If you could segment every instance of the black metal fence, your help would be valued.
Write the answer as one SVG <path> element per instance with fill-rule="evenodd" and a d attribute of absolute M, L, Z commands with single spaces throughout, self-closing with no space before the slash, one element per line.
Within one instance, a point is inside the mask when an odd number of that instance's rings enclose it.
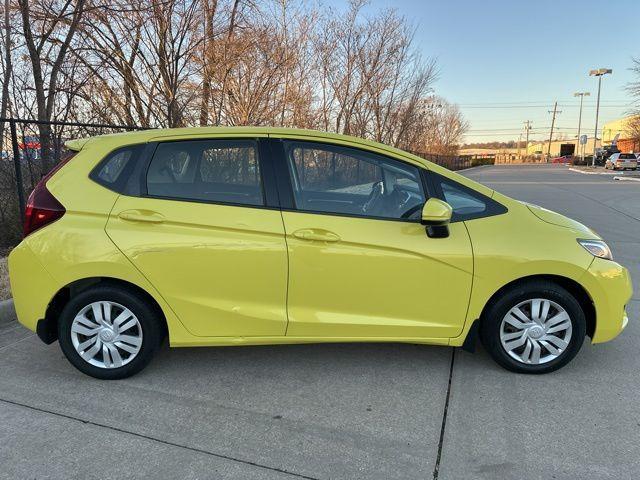
<path fill-rule="evenodd" d="M 50 121 L 42 121 L 30 119 L 10 118 L 0 118 L 1 133 L 0 138 L 0 253 L 20 242 L 26 198 L 40 179 L 63 158 L 65 153 L 64 142 L 71 139 L 140 129 L 140 127 L 108 124 Z M 43 143 L 43 130 L 49 141 Z"/>
<path fill-rule="evenodd" d="M 412 153 L 432 162 L 454 171 L 484 165 L 493 165 L 495 162 L 495 156 L 458 155 L 447 155 L 431 154 L 413 151 Z"/>
<path fill-rule="evenodd" d="M 51 121 L 41 121 L 30 119 L 8 118 L 0 118 L 1 134 L 0 139 L 0 255 L 20 241 L 22 234 L 22 221 L 24 214 L 26 199 L 31 191 L 42 177 L 63 158 L 65 151 L 64 144 L 66 140 L 103 134 L 143 129 L 136 126 L 90 123 Z M 475 166 L 494 163 L 494 159 L 469 156 L 432 155 L 419 152 L 411 152 L 417 155 L 452 170 L 458 170 Z M 43 138 L 48 138 L 48 142 L 43 142 Z"/>

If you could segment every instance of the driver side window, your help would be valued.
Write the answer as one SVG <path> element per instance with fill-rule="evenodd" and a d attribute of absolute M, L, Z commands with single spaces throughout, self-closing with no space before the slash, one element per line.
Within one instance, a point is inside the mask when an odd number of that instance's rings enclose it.
<path fill-rule="evenodd" d="M 398 219 L 419 219 L 421 207 L 425 201 L 419 169 L 414 166 L 366 151 L 328 144 L 292 141 L 285 144 L 289 169 L 291 175 L 295 201 L 297 209 L 306 211 L 379 218 Z"/>

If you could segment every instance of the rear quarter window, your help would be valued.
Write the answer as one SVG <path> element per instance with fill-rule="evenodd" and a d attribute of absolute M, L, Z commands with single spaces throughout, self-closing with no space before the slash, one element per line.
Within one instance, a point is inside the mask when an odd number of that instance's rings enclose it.
<path fill-rule="evenodd" d="M 123 193 L 126 185 L 134 169 L 135 165 L 143 150 L 144 145 L 134 145 L 117 149 L 108 154 L 94 169 L 90 175 L 91 179 L 103 186 L 119 193 Z"/>

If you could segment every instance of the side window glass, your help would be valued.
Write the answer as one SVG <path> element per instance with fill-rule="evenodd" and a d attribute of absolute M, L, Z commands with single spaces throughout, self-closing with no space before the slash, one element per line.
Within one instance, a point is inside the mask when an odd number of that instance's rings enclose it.
<path fill-rule="evenodd" d="M 448 183 L 442 182 L 442 189 L 445 201 L 451 205 L 453 212 L 460 215 L 473 214 L 479 214 L 485 212 L 487 205 L 485 202 L 469 193 Z"/>
<path fill-rule="evenodd" d="M 379 155 L 356 149 L 325 144 L 301 142 L 287 142 L 286 147 L 289 169 L 291 174 L 295 201 L 298 209 L 308 211 L 396 219 L 419 219 L 421 208 L 425 201 L 419 169 L 414 166 Z"/>
<path fill-rule="evenodd" d="M 507 211 L 506 207 L 492 199 L 474 190 L 445 177 L 430 171 L 429 175 L 434 184 L 436 191 L 440 191 L 443 199 L 453 208 L 452 221 L 467 220 L 501 214 Z"/>
<path fill-rule="evenodd" d="M 110 153 L 96 168 L 90 175 L 91 178 L 100 184 L 115 191 L 122 192 L 126 183 L 130 176 L 134 168 L 137 159 L 141 153 L 144 147 L 143 145 L 135 145 L 118 149 Z"/>
<path fill-rule="evenodd" d="M 160 143 L 157 148 L 151 161 L 147 173 L 147 193 L 152 196 L 183 200 L 192 200 L 249 205 L 264 205 L 256 142 L 251 140 L 198 140 Z"/>

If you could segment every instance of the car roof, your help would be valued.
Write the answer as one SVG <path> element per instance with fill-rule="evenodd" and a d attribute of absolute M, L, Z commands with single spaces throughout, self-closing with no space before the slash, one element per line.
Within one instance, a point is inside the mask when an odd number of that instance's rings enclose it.
<path fill-rule="evenodd" d="M 356 143 L 364 143 L 388 148 L 392 147 L 375 142 L 352 136 L 325 132 L 317 130 L 274 127 L 233 126 L 229 127 L 193 127 L 150 129 L 107 134 L 66 141 L 64 145 L 73 150 L 79 150 L 90 143 L 111 141 L 124 145 L 138 142 L 157 141 L 168 138 L 215 135 L 247 135 L 303 137 L 314 137 L 346 141 Z"/>
<path fill-rule="evenodd" d="M 70 150 L 78 151 L 98 143 L 109 143 L 113 148 L 152 141 L 197 139 L 209 136 L 222 136 L 227 135 L 235 137 L 244 136 L 268 136 L 278 138 L 303 139 L 309 141 L 330 141 L 341 144 L 363 147 L 385 154 L 390 154 L 410 159 L 422 164 L 427 162 L 437 171 L 446 169 L 410 152 L 404 151 L 388 145 L 358 137 L 315 130 L 273 127 L 237 126 L 230 127 L 192 127 L 140 130 L 102 135 L 66 141 L 65 146 Z"/>

